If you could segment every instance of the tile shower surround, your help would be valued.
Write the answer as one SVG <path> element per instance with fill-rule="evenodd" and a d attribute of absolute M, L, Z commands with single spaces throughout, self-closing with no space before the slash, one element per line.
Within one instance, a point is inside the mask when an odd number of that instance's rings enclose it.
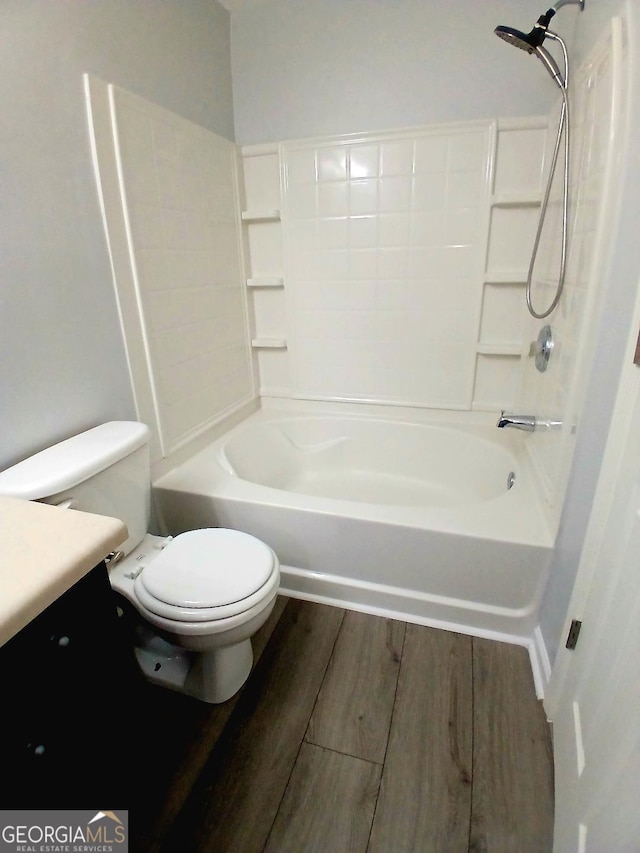
<path fill-rule="evenodd" d="M 449 124 L 362 136 L 293 141 L 271 146 L 247 146 L 243 150 L 247 210 L 283 209 L 282 223 L 247 223 L 251 307 L 256 338 L 287 342 L 280 351 L 257 349 L 261 395 L 266 396 L 362 401 L 493 412 L 514 405 L 524 341 L 524 284 L 540 201 L 547 119 L 539 118 Z M 259 287 L 271 276 L 280 276 L 285 288 Z"/>
<path fill-rule="evenodd" d="M 487 199 L 489 191 L 487 163 L 492 142 L 492 124 L 472 124 L 455 131 L 411 130 L 358 140 L 285 144 L 282 149 L 287 292 L 294 395 L 325 399 L 347 399 L 450 408 L 469 408 L 472 396 L 476 338 L 481 295 L 478 285 L 484 260 Z"/>
<path fill-rule="evenodd" d="M 267 157 L 270 169 L 245 169 L 246 200 L 252 209 L 283 212 L 283 221 L 243 221 L 246 257 L 241 252 L 235 166 L 236 148 L 231 143 L 125 91 L 93 81 L 111 92 L 110 110 L 99 127 L 94 103 L 93 124 L 104 195 L 109 188 L 103 160 L 117 159 L 117 187 L 105 215 L 137 400 L 145 400 L 137 416 L 155 426 L 162 458 L 254 397 L 250 340 L 283 341 L 286 349 L 256 352 L 261 393 L 301 397 L 362 400 L 452 409 L 494 408 L 511 403 L 521 344 L 515 289 L 521 284 L 522 269 L 508 269 L 526 256 L 531 235 L 521 227 L 518 241 L 507 227 L 497 231 L 490 255 L 501 279 L 498 286 L 483 279 L 496 144 L 507 138 L 494 122 L 476 122 L 390 132 L 364 138 L 291 142 L 281 147 L 284 193 L 279 178 L 280 156 Z M 539 121 L 516 145 L 505 145 L 502 183 L 509 182 L 518 153 L 526 166 L 517 173 L 538 190 L 543 135 Z M 123 219 L 122 240 L 114 239 L 113 219 Z M 269 384 L 269 371 L 277 364 L 278 382 Z M 259 286 L 266 279 L 282 283 L 278 287 Z M 474 398 L 474 385 L 482 388 L 482 399 Z"/>

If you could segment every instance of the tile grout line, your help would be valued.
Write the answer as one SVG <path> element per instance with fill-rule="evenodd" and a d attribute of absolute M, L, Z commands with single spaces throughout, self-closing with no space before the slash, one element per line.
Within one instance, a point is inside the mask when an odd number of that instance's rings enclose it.
<path fill-rule="evenodd" d="M 404 650 L 406 641 L 407 623 L 404 622 L 405 629 L 403 633 L 402 645 L 395 688 L 393 705 L 389 723 L 386 745 L 382 763 L 382 769 L 378 785 L 378 789 L 367 841 L 366 852 L 370 847 L 371 837 L 372 833 L 378 806 L 380 793 L 389 746 L 391 731 L 396 707 L 399 681 L 404 657 Z"/>

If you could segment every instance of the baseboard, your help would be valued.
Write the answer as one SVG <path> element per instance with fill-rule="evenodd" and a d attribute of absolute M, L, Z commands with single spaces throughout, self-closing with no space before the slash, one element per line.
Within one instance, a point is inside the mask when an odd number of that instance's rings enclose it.
<path fill-rule="evenodd" d="M 537 626 L 528 645 L 530 658 L 536 693 L 539 699 L 543 699 L 549 680 L 551 672 L 551 666 L 546 647 L 540 626 Z"/>

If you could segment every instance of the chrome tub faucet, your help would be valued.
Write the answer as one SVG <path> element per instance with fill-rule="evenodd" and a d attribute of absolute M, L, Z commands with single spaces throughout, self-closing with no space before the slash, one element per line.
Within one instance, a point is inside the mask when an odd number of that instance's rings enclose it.
<path fill-rule="evenodd" d="M 532 432 L 536 429 L 536 417 L 532 415 L 526 415 L 506 414 L 504 410 L 503 410 L 497 422 L 497 428 L 512 428 Z"/>
<path fill-rule="evenodd" d="M 533 415 L 506 414 L 503 409 L 497 422 L 497 428 L 512 428 L 530 432 L 537 430 L 557 430 L 562 428 L 562 421 L 556 420 L 542 420 Z"/>

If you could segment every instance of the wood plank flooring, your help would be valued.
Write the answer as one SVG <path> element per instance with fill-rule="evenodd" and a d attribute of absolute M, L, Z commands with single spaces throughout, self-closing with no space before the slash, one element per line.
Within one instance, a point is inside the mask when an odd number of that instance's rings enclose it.
<path fill-rule="evenodd" d="M 471 637 L 408 624 L 388 749 L 370 845 L 371 853 L 413 853 L 417 851 L 446 851 L 452 853 L 468 850 L 471 803 L 473 715 L 471 653 Z"/>
<path fill-rule="evenodd" d="M 131 850 L 159 853 L 413 853 L 491 852 L 542 853 L 552 850 L 553 776 L 550 730 L 535 696 L 526 649 L 302 601 L 281 599 L 270 620 L 254 640 L 255 668 L 240 694 L 222 706 L 213 706 L 149 685 L 140 686 L 139 714 L 146 720 L 139 767 L 140 803 L 130 806 Z"/>

